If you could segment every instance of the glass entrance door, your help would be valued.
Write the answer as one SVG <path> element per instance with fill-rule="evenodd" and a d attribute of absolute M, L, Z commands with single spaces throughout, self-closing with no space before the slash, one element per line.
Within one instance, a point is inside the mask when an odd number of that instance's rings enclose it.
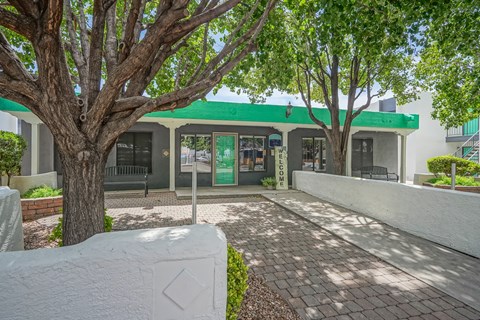
<path fill-rule="evenodd" d="M 215 157 L 213 177 L 213 186 L 219 186 L 236 185 L 238 184 L 237 173 L 237 148 L 238 150 L 237 141 L 238 141 L 236 133 L 213 133 L 214 143 L 214 151 Z"/>

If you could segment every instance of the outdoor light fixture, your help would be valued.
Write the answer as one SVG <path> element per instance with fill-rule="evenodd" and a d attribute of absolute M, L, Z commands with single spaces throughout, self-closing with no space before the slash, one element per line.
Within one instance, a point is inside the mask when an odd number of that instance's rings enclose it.
<path fill-rule="evenodd" d="M 289 118 L 290 114 L 291 115 L 293 107 L 291 104 L 291 102 L 289 102 L 287 106 L 286 113 L 286 118 Z"/>

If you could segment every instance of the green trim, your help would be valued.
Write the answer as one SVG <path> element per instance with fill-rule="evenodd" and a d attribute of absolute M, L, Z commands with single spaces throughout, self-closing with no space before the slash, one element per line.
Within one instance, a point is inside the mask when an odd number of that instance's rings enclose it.
<path fill-rule="evenodd" d="M 217 120 L 218 121 L 264 122 L 283 124 L 304 124 L 311 125 L 315 123 L 309 117 L 307 108 L 303 107 L 293 107 L 292 112 L 289 118 L 285 118 L 286 106 L 276 105 L 222 102 L 214 101 L 196 101 L 186 108 L 181 109 L 177 109 L 173 111 L 153 112 L 145 115 L 144 117 L 152 118 L 173 119 Z M 393 128 L 406 129 L 419 129 L 419 116 L 416 114 L 408 114 L 381 112 L 364 111 L 353 121 L 352 126 L 361 127 Z M 0 110 L 18 112 L 29 112 L 29 110 L 21 105 L 12 101 L 0 98 Z M 317 118 L 323 120 L 327 125 L 331 124 L 329 112 L 326 108 L 314 108 L 314 113 Z M 340 109 L 341 125 L 344 122 L 346 111 Z"/>

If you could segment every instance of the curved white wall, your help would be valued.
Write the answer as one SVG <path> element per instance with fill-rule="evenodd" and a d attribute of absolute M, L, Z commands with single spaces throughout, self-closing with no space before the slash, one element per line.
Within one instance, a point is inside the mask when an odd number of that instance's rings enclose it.
<path fill-rule="evenodd" d="M 480 258 L 480 195 L 477 194 L 395 183 L 332 175 L 298 171 L 293 172 L 293 187 L 319 198 L 370 216 L 390 225 L 424 238 Z"/>
<path fill-rule="evenodd" d="M 0 251 L 15 251 L 24 249 L 24 244 L 22 220 L 22 212 L 19 192 L 16 190 L 12 190 L 7 187 L 0 187 Z"/>
<path fill-rule="evenodd" d="M 62 248 L 0 253 L 0 319 L 6 320 L 49 319 L 129 320 L 134 319 L 158 320 L 163 319 L 226 319 L 227 251 L 225 234 L 213 225 L 196 225 L 182 227 L 116 232 L 99 234 L 78 245 Z"/>
<path fill-rule="evenodd" d="M 11 179 L 10 187 L 13 189 L 19 190 L 20 194 L 22 194 L 34 187 L 45 185 L 49 186 L 53 188 L 57 188 L 57 171 L 50 172 L 41 174 L 24 176 L 13 176 Z"/>

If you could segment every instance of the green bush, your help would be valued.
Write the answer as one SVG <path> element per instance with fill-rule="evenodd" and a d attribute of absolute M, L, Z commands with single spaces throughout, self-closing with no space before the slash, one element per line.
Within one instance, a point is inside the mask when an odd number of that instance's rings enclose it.
<path fill-rule="evenodd" d="M 277 183 L 277 181 L 275 177 L 266 177 L 262 179 L 261 180 L 262 186 L 267 187 L 269 186 L 276 187 Z"/>
<path fill-rule="evenodd" d="M 227 281 L 228 294 L 227 299 L 227 313 L 226 320 L 236 320 L 239 311 L 246 291 L 248 287 L 247 283 L 248 275 L 247 273 L 248 267 L 244 264 L 241 253 L 237 252 L 233 247 L 228 244 L 228 252 Z"/>
<path fill-rule="evenodd" d="M 447 176 L 451 176 L 451 167 L 452 163 L 456 163 L 456 173 L 461 176 L 466 176 L 471 175 L 480 174 L 480 166 L 478 163 L 449 155 L 445 155 L 431 158 L 427 160 L 427 164 L 428 170 L 436 175 L 440 174 L 444 174 Z"/>
<path fill-rule="evenodd" d="M 480 186 L 480 182 L 475 181 L 474 177 L 456 176 L 456 185 L 463 186 Z M 433 184 L 436 185 L 451 185 L 451 177 L 444 176 L 440 176 L 440 177 L 428 180 L 428 182 Z"/>
<path fill-rule="evenodd" d="M 4 131 L 0 130 L 0 176 L 4 174 L 8 176 L 7 185 L 10 185 L 11 176 L 20 174 L 21 170 L 21 161 L 23 153 L 26 148 L 26 143 L 25 139 L 21 136 L 8 131 Z"/>
<path fill-rule="evenodd" d="M 57 189 L 44 185 L 43 186 L 37 187 L 32 188 L 26 191 L 22 196 L 22 198 L 30 199 L 33 198 L 39 198 L 52 197 L 62 195 L 62 189 Z"/>
<path fill-rule="evenodd" d="M 62 232 L 63 222 L 63 218 L 59 218 L 59 222 L 54 228 L 49 236 L 48 240 L 51 242 L 54 241 L 58 243 L 59 247 L 63 247 L 63 240 L 62 242 L 63 236 Z M 113 225 L 113 218 L 105 213 L 104 218 L 104 222 L 105 232 L 111 232 Z M 105 211 L 106 213 L 106 208 Z"/>

